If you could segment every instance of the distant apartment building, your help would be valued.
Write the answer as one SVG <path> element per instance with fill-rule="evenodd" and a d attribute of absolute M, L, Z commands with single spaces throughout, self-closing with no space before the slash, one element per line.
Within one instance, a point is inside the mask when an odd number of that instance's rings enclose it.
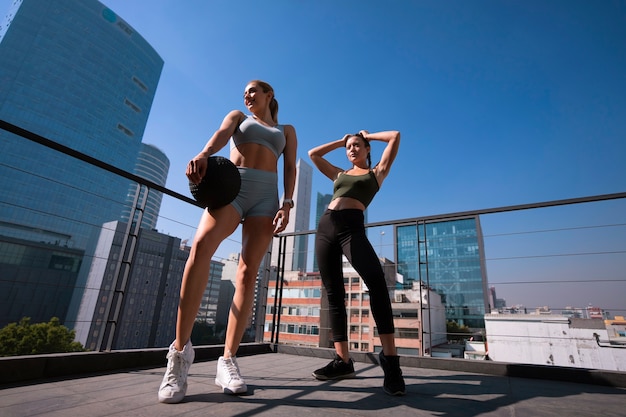
<path fill-rule="evenodd" d="M 261 263 L 256 280 L 253 306 L 248 319 L 248 323 L 243 338 L 244 342 L 256 341 L 262 339 L 268 291 L 268 286 L 273 285 L 276 277 L 276 267 L 270 265 L 270 253 L 268 252 Z M 237 268 L 241 254 L 237 253 L 232 253 L 227 259 L 222 259 L 223 267 L 216 318 L 216 324 L 219 326 L 227 326 L 229 315 L 233 297 L 236 289 L 236 276 Z"/>
<path fill-rule="evenodd" d="M 484 328 L 484 314 L 490 311 L 490 302 L 493 292 L 488 291 L 483 240 L 479 217 L 474 216 L 450 220 L 427 222 L 416 221 L 410 224 L 398 225 L 394 227 L 397 269 L 402 278 L 401 287 L 410 287 L 414 281 L 420 281 L 439 294 L 445 307 L 446 319 L 474 329 Z"/>
<path fill-rule="evenodd" d="M 608 313 L 601 308 L 599 307 L 593 306 L 589 305 L 591 306 L 587 306 L 586 311 L 587 315 L 586 317 L 590 319 L 599 319 L 603 320 L 608 319 Z"/>
<path fill-rule="evenodd" d="M 608 332 L 609 339 L 614 343 L 619 343 L 626 344 L 626 320 L 624 316 L 615 316 L 614 319 L 609 319 L 605 320 L 605 324 Z"/>
<path fill-rule="evenodd" d="M 279 332 L 279 343 L 315 347 L 320 346 L 320 313 L 321 281 L 319 274 L 296 271 L 285 271 L 281 301 L 275 295 L 281 291 L 274 286 L 268 288 L 267 302 L 264 331 L 264 340 L 269 341 L 272 333 Z M 280 313 L 280 328 L 272 328 L 273 320 Z"/>
<path fill-rule="evenodd" d="M 217 318 L 219 298 L 220 294 L 222 277 L 222 272 L 224 264 L 215 260 L 211 260 L 209 279 L 204 291 L 196 318 L 196 322 L 200 322 L 214 326 L 217 324 Z"/>
<path fill-rule="evenodd" d="M 413 287 L 409 289 L 393 290 L 392 308 L 394 316 L 394 322 L 396 329 L 396 346 L 399 354 L 422 355 L 430 355 L 434 347 L 447 343 L 445 310 L 441 301 L 441 296 L 418 282 L 414 282 Z"/>
<path fill-rule="evenodd" d="M 604 320 L 567 317 L 562 315 L 514 314 L 485 314 L 486 333 L 489 358 L 495 361 L 513 363 L 610 370 L 626 372 L 626 339 L 618 337 L 611 327 L 614 323 L 609 323 L 610 335 Z"/>
<path fill-rule="evenodd" d="M 264 339 L 269 341 L 273 331 L 279 333 L 279 343 L 316 347 L 333 347 L 332 332 L 329 326 L 327 298 L 318 272 L 305 273 L 297 271 L 285 272 L 285 278 L 281 301 L 276 298 L 275 288 L 269 290 Z M 413 287 L 402 290 L 390 290 L 396 335 L 396 345 L 399 353 L 418 355 L 435 345 L 446 341 L 444 312 L 439 295 L 422 287 L 421 291 L 417 283 Z M 344 260 L 344 278 L 348 323 L 349 350 L 369 352 L 379 352 L 382 348 L 376 325 L 371 312 L 369 301 L 369 290 L 355 270 Z M 385 268 L 388 284 L 394 282 L 395 270 L 388 263 Z M 280 327 L 272 328 L 273 321 L 280 312 Z M 423 339 L 422 334 L 428 335 Z"/>
<path fill-rule="evenodd" d="M 90 350 L 143 348 L 168 346 L 175 337 L 175 327 L 182 275 L 189 252 L 181 248 L 180 239 L 146 229 L 137 229 L 136 242 L 128 232 L 128 224 L 116 221 L 104 224 L 98 239 L 95 255 L 80 305 L 76 328 L 76 339 Z"/>
<path fill-rule="evenodd" d="M 489 305 L 491 308 L 491 310 L 496 309 L 494 310 L 498 310 L 506 307 L 506 301 L 505 299 L 497 298 L 496 294 L 496 290 L 494 286 L 490 286 L 489 289 Z"/>
<path fill-rule="evenodd" d="M 225 327 L 227 323 L 231 305 L 235 289 L 235 279 L 237 267 L 239 260 L 240 254 L 236 253 L 232 253 L 226 258 L 221 260 L 223 265 L 222 272 L 222 281 L 220 284 L 220 288 L 216 322 L 217 326 Z"/>

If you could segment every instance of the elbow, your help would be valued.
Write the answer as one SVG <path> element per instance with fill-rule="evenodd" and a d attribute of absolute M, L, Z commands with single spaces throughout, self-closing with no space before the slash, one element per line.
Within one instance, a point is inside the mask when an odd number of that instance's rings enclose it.
<path fill-rule="evenodd" d="M 401 134 L 400 135 L 400 131 L 392 131 L 392 134 L 390 140 L 390 144 L 393 143 L 395 147 L 396 146 L 399 146 Z"/>

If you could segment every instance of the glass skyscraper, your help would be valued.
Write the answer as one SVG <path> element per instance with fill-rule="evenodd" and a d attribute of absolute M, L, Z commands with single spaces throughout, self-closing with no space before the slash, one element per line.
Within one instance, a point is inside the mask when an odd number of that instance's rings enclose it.
<path fill-rule="evenodd" d="M 311 166 L 301 159 L 298 159 L 296 181 L 293 198 L 295 204 L 294 208 L 290 211 L 290 217 L 285 232 L 288 233 L 305 231 L 309 230 L 311 203 L 311 195 L 313 171 Z M 291 236 L 286 238 L 285 249 L 285 270 L 295 270 L 306 271 L 308 260 L 308 241 L 307 236 Z M 275 238 L 272 244 L 272 248 L 271 265 L 278 266 L 278 258 L 279 240 Z"/>
<path fill-rule="evenodd" d="M 402 277 L 402 286 L 409 289 L 415 281 L 421 281 L 442 296 L 446 319 L 471 328 L 484 328 L 484 315 L 488 310 L 488 295 L 486 269 L 484 263 L 484 248 L 479 216 L 451 220 L 401 225 L 395 227 L 398 272 Z"/>
<path fill-rule="evenodd" d="M 134 173 L 138 176 L 144 178 L 165 187 L 170 163 L 166 155 L 159 149 L 156 146 L 142 143 L 135 167 Z M 156 227 L 163 195 L 163 193 L 152 189 L 148 190 L 145 186 L 138 187 L 133 182 L 129 189 L 127 198 L 128 206 L 123 210 L 122 221 L 128 221 L 130 216 L 131 209 L 137 193 L 139 193 L 138 200 L 142 202 L 145 198 L 145 209 L 142 216 L 141 227 L 154 230 Z M 137 222 L 137 215 L 135 215 L 133 220 Z"/>
<path fill-rule="evenodd" d="M 0 119 L 126 171 L 134 172 L 145 127 L 164 62 L 157 53 L 131 26 L 100 2 L 93 0 L 23 0 L 14 2 L 0 28 Z M 0 129 L 0 239 L 20 239 L 45 245 L 66 247 L 86 252 L 76 286 L 79 291 L 84 287 L 91 259 L 89 250 L 104 223 L 120 219 L 126 203 L 129 181 Z M 24 278 L 18 274 L 4 279 L 19 281 Z"/>

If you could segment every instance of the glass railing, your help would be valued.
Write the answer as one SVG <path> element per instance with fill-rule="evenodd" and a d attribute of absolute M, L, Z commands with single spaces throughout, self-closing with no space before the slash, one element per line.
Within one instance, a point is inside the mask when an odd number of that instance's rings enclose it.
<path fill-rule="evenodd" d="M 624 371 L 626 308 L 626 192 L 528 204 L 435 215 L 368 223 L 368 237 L 382 264 L 392 302 L 398 351 L 403 355 L 445 357 L 605 369 Z M 77 339 L 90 350 L 109 350 L 167 346 L 173 338 L 182 271 L 201 213 L 186 190 L 173 191 L 124 170 L 63 147 L 53 141 L 1 121 L 3 147 L 8 148 L 16 141 L 24 142 L 22 148 L 40 155 L 40 167 L 24 166 L 20 158 L 4 159 L 0 169 L 3 181 L 0 203 L 0 261 L 1 327 L 27 316 L 35 323 L 58 316 L 67 327 L 76 330 Z M 316 347 L 332 347 L 324 293 L 314 257 L 314 229 L 277 236 L 260 271 L 253 319 L 243 340 Z M 241 244 L 239 230 L 221 245 L 212 261 L 214 265 L 192 338 L 211 344 L 223 343 L 226 307 Z M 369 291 L 347 261 L 343 270 L 351 350 L 376 353 L 382 346 L 369 304 Z M 160 205 L 149 198 L 156 194 L 161 200 Z"/>
<path fill-rule="evenodd" d="M 618 370 L 624 371 L 626 340 L 624 332 L 626 305 L 622 297 L 626 292 L 626 194 L 620 193 L 404 219 L 368 224 L 367 229 L 369 239 L 386 272 L 396 328 L 396 344 L 401 354 L 459 358 Z M 286 248 L 307 247 L 307 253 L 287 254 L 283 277 L 269 293 L 265 338 L 269 341 L 289 344 L 331 347 L 331 329 L 326 326 L 324 303 L 314 302 L 316 295 L 306 291 L 312 284 L 321 285 L 320 277 L 313 263 L 314 232 L 294 234 L 308 242 L 298 245 L 285 243 Z M 358 274 L 346 262 L 344 272 L 349 329 L 350 348 L 356 351 L 379 351 L 381 346 L 369 306 L 369 294 Z M 306 267 L 295 267 L 293 259 L 307 259 Z"/>

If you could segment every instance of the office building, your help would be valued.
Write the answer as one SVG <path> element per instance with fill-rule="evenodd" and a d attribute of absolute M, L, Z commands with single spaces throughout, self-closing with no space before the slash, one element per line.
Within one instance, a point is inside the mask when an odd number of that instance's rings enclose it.
<path fill-rule="evenodd" d="M 297 271 L 285 272 L 285 279 L 280 307 L 280 324 L 278 328 L 273 328 L 274 313 L 279 309 L 274 287 L 269 289 L 264 332 L 264 341 L 270 341 L 273 333 L 278 332 L 278 342 L 282 344 L 315 347 L 334 347 L 329 320 L 327 298 L 318 272 L 305 273 Z M 446 343 L 446 324 L 440 296 L 415 282 L 411 288 L 390 291 L 395 330 L 395 344 L 400 355 L 421 355 L 423 351 L 428 354 L 433 346 Z M 371 312 L 369 290 L 355 270 L 344 260 L 344 283 L 346 294 L 346 309 L 348 324 L 348 342 L 350 351 L 377 352 L 383 350 L 375 321 Z M 386 275 L 393 272 L 394 268 L 385 268 Z M 393 277 L 387 276 L 387 282 L 393 282 Z"/>
<path fill-rule="evenodd" d="M 209 279 L 203 295 L 199 309 L 196 317 L 196 321 L 202 322 L 208 325 L 215 326 L 217 322 L 217 316 L 218 306 L 222 277 L 223 263 L 211 260 Z"/>
<path fill-rule="evenodd" d="M 276 279 L 276 267 L 270 265 L 270 253 L 268 252 L 260 264 L 255 285 L 254 300 L 252 310 L 248 318 L 248 322 L 243 337 L 243 342 L 252 342 L 262 337 L 265 320 L 265 314 L 267 299 L 268 286 L 273 284 Z M 220 331 L 225 328 L 228 322 L 230 310 L 236 286 L 236 274 L 241 254 L 237 253 L 233 253 L 227 258 L 222 260 L 223 266 L 219 295 L 219 300 L 216 313 L 216 329 Z"/>
<path fill-rule="evenodd" d="M 137 237 L 135 242 L 129 241 L 133 237 L 128 232 L 129 224 L 116 221 L 104 224 L 101 229 L 86 287 L 81 300 L 76 327 L 76 339 L 89 349 L 94 350 L 123 349 L 168 346 L 175 337 L 175 327 L 182 275 L 189 253 L 181 245 L 180 239 L 146 229 L 136 228 Z"/>
<path fill-rule="evenodd" d="M 29 317 L 32 323 L 48 322 L 52 317 L 57 317 L 61 322 L 65 320 L 84 255 L 84 251 L 68 247 L 62 244 L 63 236 L 56 236 L 58 243 L 41 242 L 0 236 L 0 305 L 0 328 L 12 323 L 18 322 L 24 317 Z"/>
<path fill-rule="evenodd" d="M 396 255 L 398 272 L 403 278 L 402 288 L 410 287 L 415 280 L 420 281 L 442 296 L 446 319 L 474 329 L 484 328 L 484 314 L 489 311 L 489 292 L 487 288 L 487 281 L 483 241 L 479 218 L 477 216 L 451 220 L 421 223 L 418 228 L 417 223 L 394 226 L 396 242 Z"/>
<path fill-rule="evenodd" d="M 332 198 L 332 194 L 323 194 L 318 192 L 316 202 L 316 214 L 314 228 L 316 231 L 321 217 L 326 210 Z M 317 263 L 317 259 L 313 253 L 313 271 L 315 272 L 319 271 L 318 265 Z"/>
<path fill-rule="evenodd" d="M 138 221 L 138 218 L 141 214 L 141 228 L 156 229 L 157 222 L 163 196 L 162 192 L 134 183 L 130 185 L 127 197 L 127 206 L 123 209 L 122 221 L 128 222 L 132 208 L 140 206 L 142 210 L 136 210 L 132 221 Z M 170 164 L 169 160 L 165 154 L 159 149 L 153 145 L 141 143 L 139 152 L 134 171 L 136 175 L 153 182 L 161 186 L 165 186 Z"/>
<path fill-rule="evenodd" d="M 295 205 L 290 214 L 289 222 L 284 233 L 291 233 L 305 231 L 309 230 L 310 219 L 312 184 L 312 178 L 313 176 L 312 167 L 301 159 L 297 160 L 297 168 L 296 183 L 293 198 Z M 285 259 L 284 264 L 285 270 L 298 271 L 306 271 L 309 259 L 308 255 L 309 237 L 305 235 L 300 236 L 291 236 L 286 238 L 285 248 Z M 279 239 L 274 239 L 272 246 L 272 250 L 271 265 L 278 266 L 278 261 Z"/>
<path fill-rule="evenodd" d="M 323 194 L 318 192 L 317 194 L 316 207 L 315 230 L 319 224 L 319 220 L 328 207 L 330 203 L 332 198 L 332 194 Z"/>
<path fill-rule="evenodd" d="M 163 60 L 138 32 L 106 6 L 95 0 L 25 0 L 14 2 L 0 28 L 0 119 L 126 171 L 133 173 L 141 147 L 141 141 L 163 65 Z M 90 267 L 95 242 L 102 224 L 121 219 L 130 181 L 0 129 L 0 219 L 0 235 L 7 238 L 64 246 L 85 253 L 76 282 L 77 291 L 69 308 L 65 325 L 72 328 Z M 20 275 L 13 275 L 2 278 L 20 286 Z"/>

